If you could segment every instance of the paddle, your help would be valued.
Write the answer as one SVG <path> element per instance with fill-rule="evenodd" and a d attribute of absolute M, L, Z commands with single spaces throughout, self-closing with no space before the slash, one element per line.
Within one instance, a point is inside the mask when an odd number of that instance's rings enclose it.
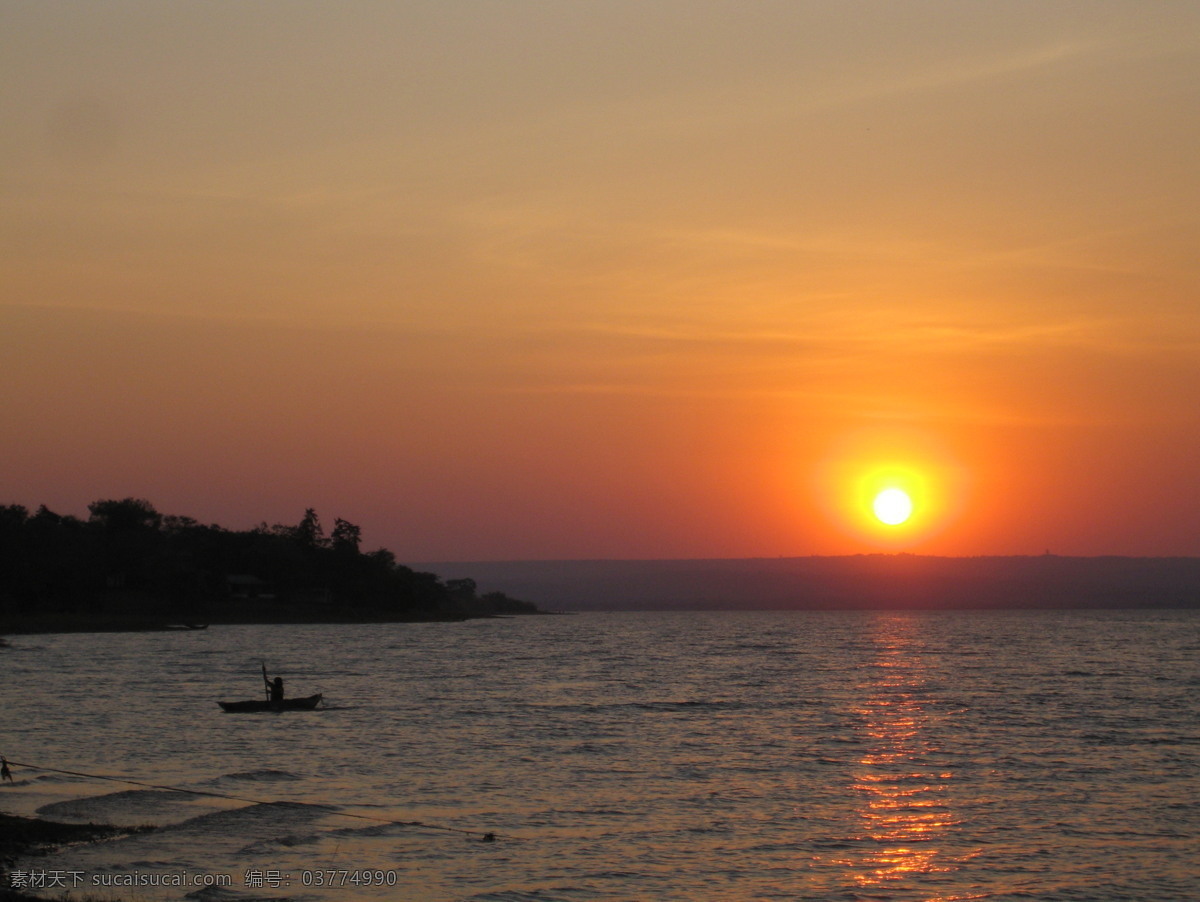
<path fill-rule="evenodd" d="M 262 673 L 264 681 L 267 701 L 271 701 L 271 684 L 269 678 L 268 680 L 266 665 L 265 667 L 265 660 L 262 664 Z"/>

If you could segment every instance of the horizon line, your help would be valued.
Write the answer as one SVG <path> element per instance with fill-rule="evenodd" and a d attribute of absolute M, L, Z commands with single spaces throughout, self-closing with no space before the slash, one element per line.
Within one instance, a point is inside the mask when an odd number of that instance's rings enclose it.
<path fill-rule="evenodd" d="M 536 558 L 497 558 L 412 560 L 407 564 L 437 565 L 532 564 L 575 563 L 690 563 L 748 561 L 820 560 L 862 558 L 915 558 L 945 560 L 1044 559 L 1085 560 L 1117 559 L 1122 560 L 1200 560 L 1200 552 L 1193 554 L 1165 554 L 1155 555 L 1122 553 L 1084 554 L 1061 554 L 1047 551 L 1040 553 L 1010 554 L 974 554 L 952 555 L 909 552 L 861 552 L 841 554 L 810 554 L 728 557 L 662 557 Z"/>

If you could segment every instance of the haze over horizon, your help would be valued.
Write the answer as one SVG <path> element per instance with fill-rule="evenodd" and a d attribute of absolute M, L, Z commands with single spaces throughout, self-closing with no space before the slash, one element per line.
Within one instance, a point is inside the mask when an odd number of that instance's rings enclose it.
<path fill-rule="evenodd" d="M 142 497 L 163 511 L 233 528 L 300 520 L 306 507 L 362 526 L 365 549 L 385 546 L 407 561 L 760 558 L 904 552 L 933 555 L 1200 556 L 1200 178 L 1200 4 L 1088 3 L 616 2 L 149 2 L 0 2 L 0 409 L 5 417 L 0 500 L 84 517 L 95 499 Z M 872 498 L 895 483 L 913 498 L 913 515 L 890 527 L 871 515 Z"/>

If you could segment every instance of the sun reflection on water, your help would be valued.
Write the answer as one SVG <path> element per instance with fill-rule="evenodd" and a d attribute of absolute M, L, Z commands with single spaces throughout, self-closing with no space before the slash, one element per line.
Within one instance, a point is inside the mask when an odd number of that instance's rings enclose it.
<path fill-rule="evenodd" d="M 914 877 L 955 871 L 962 860 L 946 853 L 945 844 L 959 822 L 953 811 L 951 791 L 954 774 L 936 766 L 940 749 L 929 728 L 931 715 L 925 687 L 927 676 L 915 621 L 902 617 L 880 617 L 874 624 L 875 653 L 862 688 L 866 697 L 855 712 L 861 718 L 868 749 L 858 760 L 852 786 L 862 832 L 859 838 L 862 850 L 856 860 L 847 862 L 858 887 L 875 887 Z"/>

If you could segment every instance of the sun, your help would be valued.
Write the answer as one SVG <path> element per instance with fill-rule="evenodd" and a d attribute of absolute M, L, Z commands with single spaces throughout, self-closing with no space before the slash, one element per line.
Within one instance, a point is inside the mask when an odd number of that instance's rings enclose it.
<path fill-rule="evenodd" d="M 892 487 L 879 492 L 875 497 L 872 504 L 872 508 L 877 519 L 883 523 L 891 526 L 895 526 L 905 523 L 913 513 L 913 503 L 909 495 L 901 489 Z"/>
<path fill-rule="evenodd" d="M 958 457 L 932 437 L 922 434 L 890 431 L 857 433 L 841 439 L 812 470 L 811 489 L 830 517 L 830 523 L 854 543 L 846 548 L 874 548 L 890 552 L 927 550 L 945 540 L 946 533 L 965 512 L 974 483 Z"/>

